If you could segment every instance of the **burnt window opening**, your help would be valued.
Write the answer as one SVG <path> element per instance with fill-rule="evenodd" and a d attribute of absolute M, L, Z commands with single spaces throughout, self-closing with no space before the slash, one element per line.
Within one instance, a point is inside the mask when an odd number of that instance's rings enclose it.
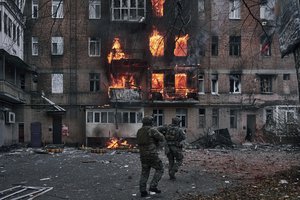
<path fill-rule="evenodd" d="M 283 74 L 283 80 L 288 81 L 286 80 L 290 80 L 290 74 Z"/>
<path fill-rule="evenodd" d="M 230 88 L 230 93 L 241 93 L 241 75 L 237 74 L 231 74 L 230 76 L 229 74 Z"/>
<path fill-rule="evenodd" d="M 206 119 L 205 114 L 205 109 L 203 108 L 199 108 L 199 128 L 205 128 L 206 125 L 205 120 Z"/>
<path fill-rule="evenodd" d="M 160 109 L 153 109 L 154 126 L 162 126 L 164 123 L 164 110 Z"/>
<path fill-rule="evenodd" d="M 96 92 L 100 90 L 100 74 L 98 73 L 91 73 L 89 74 L 90 84 L 90 92 Z"/>
<path fill-rule="evenodd" d="M 213 108 L 212 111 L 212 126 L 214 129 L 218 129 L 219 127 L 219 109 L 217 108 Z"/>
<path fill-rule="evenodd" d="M 218 36 L 212 36 L 211 41 L 212 39 L 211 44 L 211 55 L 214 56 L 218 56 L 218 52 L 219 40 Z"/>
<path fill-rule="evenodd" d="M 237 110 L 230 109 L 230 128 L 237 128 Z"/>
<path fill-rule="evenodd" d="M 273 76 L 271 75 L 264 75 L 260 76 L 260 90 L 261 94 L 271 94 L 273 91 L 272 86 L 273 88 L 272 80 L 273 82 Z"/>
<path fill-rule="evenodd" d="M 229 55 L 232 56 L 240 56 L 241 54 L 241 36 L 230 36 L 229 39 Z"/>

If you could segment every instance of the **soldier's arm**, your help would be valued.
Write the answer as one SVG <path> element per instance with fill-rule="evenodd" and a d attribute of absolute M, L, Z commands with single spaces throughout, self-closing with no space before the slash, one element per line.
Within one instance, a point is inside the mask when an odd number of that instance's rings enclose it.
<path fill-rule="evenodd" d="M 164 142 L 165 139 L 163 134 L 159 131 L 156 129 L 151 129 L 150 134 L 150 136 L 154 138 L 156 141 L 160 142 Z"/>

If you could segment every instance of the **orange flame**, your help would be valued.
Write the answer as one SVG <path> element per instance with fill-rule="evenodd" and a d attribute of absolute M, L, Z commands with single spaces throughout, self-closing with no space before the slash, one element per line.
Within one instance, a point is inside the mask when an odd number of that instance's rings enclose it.
<path fill-rule="evenodd" d="M 109 54 L 107 58 L 108 59 L 108 63 L 111 63 L 112 60 L 120 60 L 126 58 L 127 58 L 127 57 L 123 51 L 121 47 L 120 39 L 116 37 L 113 42 L 112 50 Z"/>
<path fill-rule="evenodd" d="M 120 139 L 114 137 L 110 139 L 107 143 L 107 148 L 110 149 L 125 148 L 130 148 L 133 146 L 129 144 L 126 140 Z"/>
<path fill-rule="evenodd" d="M 180 36 L 182 37 L 176 36 L 175 40 L 176 44 L 174 45 L 176 45 L 174 51 L 174 55 L 180 57 L 188 56 L 187 55 L 187 44 L 189 37 L 189 35 L 187 34 L 184 36 Z"/>
<path fill-rule="evenodd" d="M 187 86 L 187 75 L 184 73 L 180 73 L 175 75 L 175 89 L 177 94 L 181 94 L 185 96 L 186 96 L 188 91 Z"/>
<path fill-rule="evenodd" d="M 117 78 L 114 78 L 111 74 L 111 84 L 109 88 L 136 88 L 136 84 L 135 81 L 134 76 L 129 74 L 130 75 L 125 74 L 127 75 L 121 75 Z"/>
<path fill-rule="evenodd" d="M 164 54 L 164 43 L 163 36 L 159 34 L 159 32 L 155 29 L 154 29 L 152 34 L 149 40 L 149 45 L 152 56 L 157 56 L 155 57 L 163 56 Z"/>
<path fill-rule="evenodd" d="M 159 92 L 163 90 L 164 86 L 164 74 L 160 73 L 153 73 L 152 76 L 152 89 L 156 91 L 160 91 Z"/>
<path fill-rule="evenodd" d="M 153 11 L 154 9 L 154 14 L 158 17 L 162 17 L 164 14 L 164 6 L 165 0 L 151 0 Z"/>

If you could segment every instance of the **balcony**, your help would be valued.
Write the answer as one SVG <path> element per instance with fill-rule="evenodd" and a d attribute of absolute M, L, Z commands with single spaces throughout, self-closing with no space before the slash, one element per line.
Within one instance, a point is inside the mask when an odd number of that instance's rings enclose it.
<path fill-rule="evenodd" d="M 129 104 L 136 103 L 141 103 L 142 101 L 142 99 L 141 90 L 136 88 L 135 89 L 121 88 L 109 88 L 109 98 L 111 103 L 131 103 Z"/>
<path fill-rule="evenodd" d="M 0 100 L 6 101 L 11 103 L 22 104 L 26 103 L 26 95 L 24 91 L 19 88 L 15 85 L 12 84 L 6 81 L 1 80 L 0 83 Z"/>

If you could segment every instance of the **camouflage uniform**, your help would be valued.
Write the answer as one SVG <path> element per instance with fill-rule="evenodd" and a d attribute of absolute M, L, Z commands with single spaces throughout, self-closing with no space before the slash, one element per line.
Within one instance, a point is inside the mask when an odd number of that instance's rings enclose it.
<path fill-rule="evenodd" d="M 152 117 L 145 117 L 143 120 L 143 127 L 138 130 L 137 135 L 137 141 L 138 147 L 140 151 L 140 159 L 142 167 L 142 171 L 140 179 L 140 191 L 142 196 L 147 193 L 147 183 L 149 176 L 151 168 L 156 169 L 152 179 L 150 183 L 150 191 L 156 191 L 161 192 L 157 188 L 158 183 L 162 177 L 164 171 L 163 164 L 158 154 L 158 149 L 160 145 L 164 142 L 164 136 L 158 131 L 152 127 Z"/>
<path fill-rule="evenodd" d="M 180 120 L 179 118 L 173 118 L 172 120 L 172 124 L 170 125 L 158 128 L 158 130 L 162 132 L 164 134 L 166 142 L 165 151 L 166 154 L 168 158 L 169 164 L 169 173 L 170 179 L 175 179 L 175 173 L 177 172 L 183 161 L 183 149 L 182 151 L 183 146 L 181 143 L 186 137 L 184 132 L 179 128 Z"/>

